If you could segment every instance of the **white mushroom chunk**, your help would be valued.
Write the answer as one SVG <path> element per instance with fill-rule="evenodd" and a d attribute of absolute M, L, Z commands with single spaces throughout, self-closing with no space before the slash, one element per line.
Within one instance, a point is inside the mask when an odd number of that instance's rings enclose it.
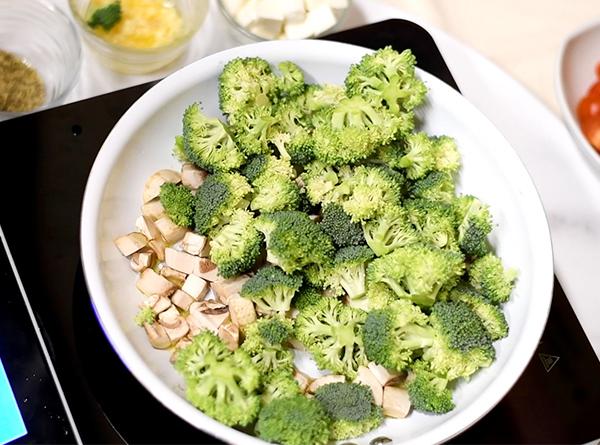
<path fill-rule="evenodd" d="M 397 379 L 400 375 L 397 373 L 391 373 L 384 367 L 373 362 L 368 363 L 368 367 L 371 372 L 383 387 L 393 380 Z"/>
<path fill-rule="evenodd" d="M 202 266 L 200 266 L 199 270 L 194 270 L 194 274 L 199 276 L 206 280 L 206 281 L 213 282 L 223 280 L 223 277 L 220 276 L 218 268 L 216 266 L 213 268 L 205 272 L 201 271 Z"/>
<path fill-rule="evenodd" d="M 237 349 L 239 345 L 239 330 L 238 326 L 232 323 L 224 323 L 219 327 L 218 331 L 218 335 L 221 339 L 225 343 L 229 350 L 233 351 Z"/>
<path fill-rule="evenodd" d="M 158 239 L 154 239 L 149 241 L 148 246 L 155 252 L 156 256 L 159 261 L 164 261 L 165 257 L 165 244 L 162 240 Z"/>
<path fill-rule="evenodd" d="M 175 306 L 171 305 L 167 310 L 159 314 L 158 317 L 159 323 L 166 328 L 172 329 L 177 327 L 181 323 L 182 319 L 179 312 Z"/>
<path fill-rule="evenodd" d="M 217 268 L 216 264 L 209 259 L 207 258 L 200 258 L 200 262 L 199 263 L 198 268 L 194 273 L 198 274 L 203 273 L 207 273 Z"/>
<path fill-rule="evenodd" d="M 141 272 L 146 269 L 152 266 L 154 258 L 154 251 L 144 251 L 142 252 L 137 252 L 132 255 L 130 261 L 130 266 L 133 270 L 137 272 Z"/>
<path fill-rule="evenodd" d="M 182 241 L 182 247 L 184 251 L 192 255 L 199 256 L 207 242 L 207 238 L 206 237 L 193 232 L 186 232 L 186 233 Z"/>
<path fill-rule="evenodd" d="M 411 405 L 408 393 L 405 389 L 391 386 L 385 386 L 383 393 L 383 412 L 385 416 L 396 418 L 403 418 L 407 416 L 410 410 Z"/>
<path fill-rule="evenodd" d="M 307 389 L 309 393 L 314 394 L 318 388 L 324 385 L 332 383 L 341 382 L 345 382 L 345 377 L 342 375 L 329 375 L 321 377 L 316 379 L 311 382 Z"/>
<path fill-rule="evenodd" d="M 194 164 L 190 163 L 183 163 L 181 171 L 181 180 L 183 185 L 193 190 L 197 189 L 201 186 L 208 175 L 208 172 L 198 168 Z"/>
<path fill-rule="evenodd" d="M 160 270 L 160 275 L 165 277 L 167 279 L 172 282 L 178 287 L 182 287 L 186 279 L 187 275 L 184 273 L 163 265 L 163 266 Z"/>
<path fill-rule="evenodd" d="M 139 232 L 132 232 L 128 234 L 120 237 L 119 237 L 114 240 L 115 245 L 124 256 L 128 256 L 140 250 L 145 247 L 148 243 L 148 238 L 143 234 Z"/>
<path fill-rule="evenodd" d="M 228 301 L 229 311 L 232 322 L 240 327 L 243 327 L 256 321 L 256 313 L 253 302 L 251 300 L 244 298 L 237 294 L 234 294 Z"/>
<path fill-rule="evenodd" d="M 155 314 L 159 314 L 167 310 L 172 306 L 171 302 L 169 298 L 165 296 L 160 296 L 157 301 L 152 307 L 153 310 Z"/>
<path fill-rule="evenodd" d="M 288 341 L 289 342 L 293 349 L 300 351 L 306 351 L 306 349 L 304 345 L 298 340 L 294 338 L 290 338 Z"/>
<path fill-rule="evenodd" d="M 208 302 L 194 302 L 189 308 L 190 317 L 193 318 L 194 324 L 200 329 L 207 329 L 217 334 L 219 327 L 229 318 L 229 312 L 226 306 L 223 305 L 210 307 L 206 304 Z"/>
<path fill-rule="evenodd" d="M 381 406 L 383 402 L 383 386 L 372 373 L 369 368 L 362 366 L 358 367 L 358 372 L 356 382 L 368 386 L 371 390 L 375 405 Z"/>
<path fill-rule="evenodd" d="M 208 258 L 210 255 L 211 250 L 210 243 L 208 242 L 206 242 L 199 256 L 204 258 Z"/>
<path fill-rule="evenodd" d="M 150 295 L 167 296 L 171 295 L 175 289 L 175 285 L 170 281 L 158 274 L 152 269 L 148 268 L 143 271 L 139 280 L 137 281 L 136 286 L 143 294 L 150 296 Z"/>
<path fill-rule="evenodd" d="M 198 269 L 199 265 L 200 258 L 185 252 L 179 251 L 172 248 L 165 248 L 165 262 L 167 266 L 178 271 L 182 272 L 186 274 L 190 274 L 194 272 L 194 270 Z"/>
<path fill-rule="evenodd" d="M 182 290 L 196 300 L 202 299 L 208 293 L 209 287 L 207 282 L 203 279 L 195 275 L 191 274 L 187 276 L 187 277 L 182 287 Z"/>
<path fill-rule="evenodd" d="M 174 293 L 171 298 L 172 303 L 183 310 L 187 311 L 192 303 L 195 302 L 193 298 L 182 290 L 178 289 Z"/>
<path fill-rule="evenodd" d="M 241 275 L 234 278 L 216 281 L 212 282 L 210 286 L 216 296 L 219 300 L 225 304 L 229 304 L 228 301 L 230 298 L 232 296 L 240 293 L 243 286 L 250 278 L 248 275 Z"/>
<path fill-rule="evenodd" d="M 188 230 L 184 227 L 179 226 L 174 223 L 171 219 L 166 216 L 163 216 L 154 223 L 167 243 L 171 244 L 175 243 L 183 238 Z"/>
<path fill-rule="evenodd" d="M 162 204 L 158 198 L 145 203 L 142 207 L 141 212 L 142 210 L 142 215 L 148 218 L 153 221 L 158 219 L 165 215 L 165 210 Z"/>
<path fill-rule="evenodd" d="M 146 229 L 149 234 L 151 239 L 162 240 L 162 236 L 161 233 L 156 225 L 154 220 L 147 216 L 142 215 L 143 223 Z"/>
<path fill-rule="evenodd" d="M 146 182 L 144 186 L 143 197 L 143 202 L 146 203 L 158 197 L 160 193 L 160 189 L 163 184 L 168 182 L 171 183 L 177 183 L 181 182 L 181 176 L 178 172 L 171 170 L 165 169 L 157 172 L 150 176 Z"/>
<path fill-rule="evenodd" d="M 140 308 L 147 307 L 153 308 L 159 300 L 161 298 L 157 295 L 150 295 L 141 303 Z"/>
<path fill-rule="evenodd" d="M 160 324 L 156 323 L 151 324 L 145 323 L 144 328 L 150 343 L 154 348 L 159 349 L 168 349 L 171 345 L 171 340 L 167 334 L 164 328 Z"/>
<path fill-rule="evenodd" d="M 165 331 L 172 342 L 176 342 L 181 339 L 187 335 L 189 331 L 189 327 L 186 321 L 180 318 L 180 323 L 174 328 L 166 328 L 165 326 Z"/>
<path fill-rule="evenodd" d="M 136 229 L 149 239 L 153 238 L 150 233 L 142 215 L 141 215 L 136 219 L 135 223 Z"/>
<path fill-rule="evenodd" d="M 198 324 L 195 318 L 195 317 L 190 314 L 185 317 L 185 319 L 189 326 L 190 332 L 191 337 L 198 335 L 202 330 L 206 330 L 209 329 L 204 326 Z"/>
<path fill-rule="evenodd" d="M 308 376 L 297 370 L 295 370 L 294 377 L 298 384 L 302 393 L 306 392 L 307 389 L 310 384 L 311 380 Z"/>

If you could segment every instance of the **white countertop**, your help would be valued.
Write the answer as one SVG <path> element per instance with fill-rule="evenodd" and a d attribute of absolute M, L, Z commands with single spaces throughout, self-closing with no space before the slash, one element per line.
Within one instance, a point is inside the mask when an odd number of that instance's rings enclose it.
<path fill-rule="evenodd" d="M 408 18 L 427 28 L 434 37 L 464 95 L 493 121 L 517 151 L 533 178 L 546 210 L 551 230 L 554 251 L 555 271 L 578 317 L 600 359 L 600 231 L 600 172 L 594 172 L 581 156 L 562 123 L 548 107 L 555 109 L 554 97 L 545 81 L 554 75 L 547 72 L 549 56 L 546 47 L 542 88 L 535 82 L 540 63 L 535 69 L 510 71 L 531 85 L 546 103 L 542 102 L 520 84 L 481 55 L 425 20 L 435 23 L 450 33 L 458 34 L 464 41 L 470 41 L 497 61 L 510 61 L 510 49 L 499 50 L 490 43 L 492 39 L 484 26 L 490 13 L 485 11 L 484 4 L 496 15 L 500 12 L 513 21 L 494 20 L 506 37 L 505 22 L 521 30 L 520 40 L 513 35 L 509 38 L 516 54 L 523 55 L 523 47 L 531 51 L 533 47 L 527 39 L 527 18 L 532 23 L 539 19 L 531 5 L 524 9 L 518 9 L 523 2 L 512 0 L 481 2 L 451 0 L 454 9 L 450 8 L 450 0 L 390 0 L 386 3 L 374 0 L 354 0 L 353 8 L 343 26 L 347 28 L 395 17 Z M 190 50 L 181 60 L 167 69 L 146 76 L 127 76 L 114 73 L 99 65 L 85 48 L 80 80 L 66 100 L 70 102 L 164 77 L 172 71 L 203 56 L 238 44 L 228 35 L 223 21 L 213 1 L 212 6 L 204 26 L 194 38 Z M 570 19 L 575 28 L 582 13 L 563 14 L 562 27 Z M 582 0 L 572 3 L 587 8 L 597 7 L 597 2 Z M 549 42 L 555 43 L 557 34 L 554 27 L 547 27 L 544 35 L 553 35 Z M 535 34 L 539 46 L 549 41 L 540 34 Z M 549 3 L 542 0 L 530 0 L 542 8 Z M 52 0 L 66 9 L 67 0 Z M 556 22 L 561 18 L 560 9 L 556 8 Z"/>

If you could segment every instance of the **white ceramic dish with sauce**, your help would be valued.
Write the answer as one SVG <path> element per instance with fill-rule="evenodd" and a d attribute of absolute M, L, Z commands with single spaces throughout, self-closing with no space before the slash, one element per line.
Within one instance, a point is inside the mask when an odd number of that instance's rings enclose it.
<path fill-rule="evenodd" d="M 142 297 L 135 289 L 136 275 L 113 245 L 113 238 L 132 230 L 141 204 L 141 193 L 146 178 L 155 171 L 164 168 L 179 168 L 171 153 L 174 136 L 180 133 L 182 113 L 189 103 L 200 100 L 207 115 L 219 115 L 217 79 L 224 64 L 234 57 L 260 56 L 273 63 L 291 59 L 304 69 L 310 82 L 342 83 L 350 65 L 358 61 L 369 49 L 327 41 L 285 41 L 259 43 L 236 48 L 212 55 L 173 74 L 152 88 L 129 109 L 112 130 L 100 151 L 90 174 L 84 197 L 81 230 L 82 259 L 88 287 L 99 320 L 112 346 L 131 372 L 164 405 L 189 423 L 229 443 L 242 444 L 260 444 L 264 441 L 225 426 L 203 414 L 185 400 L 182 380 L 169 362 L 169 352 L 155 350 L 149 344 L 143 329 L 136 326 L 133 320 Z M 504 307 L 510 326 L 510 335 L 496 344 L 497 358 L 490 368 L 481 371 L 467 383 L 460 383 L 454 394 L 456 409 L 447 415 L 435 416 L 413 412 L 405 419 L 387 419 L 382 427 L 350 442 L 365 445 L 375 438 L 390 438 L 393 444 L 405 443 L 416 444 L 443 442 L 469 427 L 497 404 L 521 375 L 535 350 L 545 325 L 551 301 L 553 278 L 552 252 L 549 231 L 543 208 L 531 179 L 515 152 L 494 126 L 461 95 L 433 76 L 419 70 L 419 75 L 429 88 L 428 103 L 419 111 L 424 119 L 423 129 L 431 134 L 447 134 L 456 138 L 463 158 L 463 165 L 458 183 L 459 191 L 473 194 L 490 204 L 496 226 L 490 240 L 506 266 L 515 267 L 521 272 L 511 300 Z"/>
<path fill-rule="evenodd" d="M 556 69 L 555 84 L 556 93 L 563 118 L 578 147 L 588 161 L 600 171 L 600 155 L 587 140 L 581 129 L 576 112 L 579 101 L 583 98 L 596 80 L 596 67 L 600 62 L 600 19 L 585 25 L 572 33 L 563 41 L 560 52 Z"/>

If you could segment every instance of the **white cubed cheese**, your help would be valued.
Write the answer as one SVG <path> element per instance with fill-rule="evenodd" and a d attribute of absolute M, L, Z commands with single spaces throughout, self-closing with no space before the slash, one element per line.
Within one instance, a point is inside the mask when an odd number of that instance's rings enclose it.
<path fill-rule="evenodd" d="M 304 0 L 305 7 L 306 11 L 308 11 L 319 8 L 320 7 L 326 5 L 328 5 L 328 0 Z"/>
<path fill-rule="evenodd" d="M 328 5 L 323 5 L 311 10 L 307 13 L 307 17 L 306 22 L 312 31 L 313 35 L 317 35 L 322 33 L 332 27 L 336 24 L 337 20 L 331 9 Z"/>
<path fill-rule="evenodd" d="M 289 0 L 281 2 L 283 9 L 283 13 L 284 17 L 287 22 L 299 22 L 303 21 L 306 15 L 305 5 L 303 0 Z"/>
<path fill-rule="evenodd" d="M 245 2 L 245 0 L 222 0 L 222 3 L 227 11 L 228 11 L 230 15 L 234 16 L 241 8 Z"/>
<path fill-rule="evenodd" d="M 328 0 L 328 3 L 331 8 L 337 10 L 341 10 L 346 9 L 349 5 L 348 0 Z"/>
<path fill-rule="evenodd" d="M 266 19 L 259 19 L 248 27 L 249 31 L 256 35 L 265 39 L 274 39 L 278 37 L 281 32 L 283 22 L 274 20 Z"/>
<path fill-rule="evenodd" d="M 284 27 L 284 38 L 294 40 L 299 39 L 303 39 L 311 37 L 313 33 L 312 29 L 306 19 L 305 21 L 299 22 L 287 22 Z"/>
<path fill-rule="evenodd" d="M 284 4 L 288 3 L 288 1 L 276 0 L 257 0 L 256 8 L 257 16 L 258 20 L 270 20 L 279 22 L 283 21 L 285 16 L 284 11 Z"/>
<path fill-rule="evenodd" d="M 243 27 L 247 27 L 256 21 L 258 17 L 257 12 L 257 0 L 249 0 L 241 6 L 241 7 L 237 12 L 234 17 L 237 22 Z"/>

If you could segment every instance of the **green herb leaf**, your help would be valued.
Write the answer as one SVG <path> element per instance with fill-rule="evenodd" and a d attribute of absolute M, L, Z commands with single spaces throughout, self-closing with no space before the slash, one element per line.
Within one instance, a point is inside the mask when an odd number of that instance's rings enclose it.
<path fill-rule="evenodd" d="M 88 22 L 88 25 L 93 28 L 100 26 L 107 31 L 113 27 L 120 21 L 121 17 L 121 6 L 120 1 L 116 1 L 102 8 L 95 10 Z"/>

